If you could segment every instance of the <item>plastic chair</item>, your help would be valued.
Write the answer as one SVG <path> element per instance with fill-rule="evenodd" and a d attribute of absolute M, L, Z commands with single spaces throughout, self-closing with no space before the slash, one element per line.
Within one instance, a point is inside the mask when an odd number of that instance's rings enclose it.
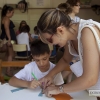
<path fill-rule="evenodd" d="M 14 58 L 17 59 L 28 59 L 29 58 L 28 53 L 27 46 L 26 44 L 13 44 L 13 49 L 17 54 L 17 52 L 21 52 L 26 51 L 27 53 L 27 54 L 24 58 L 24 56 L 19 56 L 16 54 Z"/>

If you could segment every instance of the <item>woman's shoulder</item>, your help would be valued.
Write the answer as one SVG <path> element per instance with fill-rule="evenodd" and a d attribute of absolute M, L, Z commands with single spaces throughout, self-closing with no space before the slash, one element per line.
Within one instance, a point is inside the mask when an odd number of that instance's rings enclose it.
<path fill-rule="evenodd" d="M 3 17 L 5 18 L 2 18 L 1 24 L 3 24 L 4 26 L 5 22 L 10 22 L 10 19 L 7 17 Z"/>

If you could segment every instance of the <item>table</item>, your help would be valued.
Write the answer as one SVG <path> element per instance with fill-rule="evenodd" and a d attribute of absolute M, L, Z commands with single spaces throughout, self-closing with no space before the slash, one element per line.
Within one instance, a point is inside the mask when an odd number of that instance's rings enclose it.
<path fill-rule="evenodd" d="M 40 95 L 41 89 L 40 88 L 34 89 L 36 90 L 22 88 L 18 88 L 11 86 L 7 83 L 6 83 L 2 85 L 0 85 L 0 100 L 56 100 L 53 98 L 49 98 L 44 95 L 46 94 L 41 95 L 43 96 Z M 97 100 L 96 97 L 91 97 L 89 96 L 87 91 L 81 91 L 79 92 L 69 93 L 71 97 L 72 95 L 73 99 L 74 100 Z"/>

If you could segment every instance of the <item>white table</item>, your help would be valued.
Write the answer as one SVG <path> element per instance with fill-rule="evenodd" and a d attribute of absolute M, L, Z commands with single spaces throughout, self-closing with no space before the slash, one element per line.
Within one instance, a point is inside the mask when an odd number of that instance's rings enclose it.
<path fill-rule="evenodd" d="M 10 86 L 7 82 L 6 84 L 0 85 L 0 100 L 56 100 L 53 98 L 49 98 L 44 95 L 42 96 L 38 96 L 41 90 L 42 89 L 38 88 L 34 90 L 27 89 L 23 89 L 18 91 L 13 92 L 10 90 L 13 90 L 18 89 L 18 88 Z M 96 97 L 91 97 L 89 96 L 87 91 L 79 91 L 81 92 L 70 93 L 70 94 L 73 98 L 73 100 L 97 100 Z"/>

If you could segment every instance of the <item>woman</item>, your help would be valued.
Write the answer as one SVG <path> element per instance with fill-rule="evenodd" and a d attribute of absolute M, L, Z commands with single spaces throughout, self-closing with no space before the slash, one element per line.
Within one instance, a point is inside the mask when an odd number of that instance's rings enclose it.
<path fill-rule="evenodd" d="M 67 0 L 66 3 L 62 3 L 58 5 L 58 8 L 62 9 L 65 13 L 66 14 L 68 14 L 72 21 L 70 22 L 75 23 L 76 23 L 80 21 L 80 18 L 77 16 L 75 15 L 79 13 L 80 7 L 80 0 Z M 72 72 L 69 71 L 65 72 L 67 71 L 63 71 L 62 74 L 64 79 L 66 80 L 66 77 L 68 77 L 67 82 L 71 82 L 72 76 L 73 75 Z M 73 57 L 72 62 L 71 60 L 70 65 L 80 59 L 78 58 L 80 57 Z"/>
<path fill-rule="evenodd" d="M 80 22 L 78 23 L 71 23 L 71 20 L 69 16 L 67 15 L 62 11 L 57 8 L 58 9 L 55 9 L 49 10 L 43 13 L 39 20 L 37 24 L 38 31 L 42 40 L 43 40 L 47 43 L 50 43 L 54 45 L 58 45 L 61 47 L 65 47 L 65 51 L 63 56 L 56 66 L 47 76 L 42 79 L 41 78 L 41 82 L 44 82 L 44 88 L 52 83 L 53 76 L 59 72 L 63 71 L 66 67 L 67 66 L 69 66 L 69 64 L 72 59 L 72 55 L 76 56 L 79 55 L 81 61 L 77 62 L 77 69 L 75 69 L 77 77 L 76 79 L 69 83 L 61 86 L 60 87 L 52 86 L 47 87 L 44 91 L 47 96 L 49 96 L 61 93 L 62 92 L 68 93 L 87 89 L 100 89 L 100 76 L 99 72 L 100 66 L 99 62 L 100 62 L 100 55 L 99 51 L 100 47 L 99 48 L 99 43 L 98 36 L 100 39 L 100 33 L 99 28 L 100 30 L 100 24 L 92 20 L 80 20 Z M 80 69 L 81 71 L 81 73 L 76 72 Z M 95 37 L 94 33 L 98 35 Z M 73 72 L 74 74 L 74 71 Z"/>
<path fill-rule="evenodd" d="M 7 43 L 6 47 L 7 45 L 7 51 L 8 59 L 7 57 L 8 61 L 12 61 L 13 55 L 13 50 L 11 40 L 16 41 L 16 38 L 15 33 L 13 28 L 15 27 L 13 23 L 10 19 L 13 15 L 14 13 L 14 9 L 12 7 L 5 5 L 4 5 L 2 9 L 1 16 L 1 27 L 2 33 L 0 37 L 3 41 L 4 37 L 5 39 L 6 37 Z M 11 68 L 7 68 L 6 74 L 9 76 L 12 76 L 13 75 L 10 69 Z"/>
<path fill-rule="evenodd" d="M 80 0 L 67 0 L 66 3 L 62 3 L 58 5 L 58 8 L 63 9 L 66 14 L 68 14 L 73 22 L 74 23 L 76 23 L 80 21 L 80 18 L 77 16 L 75 15 L 79 13 L 80 7 Z"/>

